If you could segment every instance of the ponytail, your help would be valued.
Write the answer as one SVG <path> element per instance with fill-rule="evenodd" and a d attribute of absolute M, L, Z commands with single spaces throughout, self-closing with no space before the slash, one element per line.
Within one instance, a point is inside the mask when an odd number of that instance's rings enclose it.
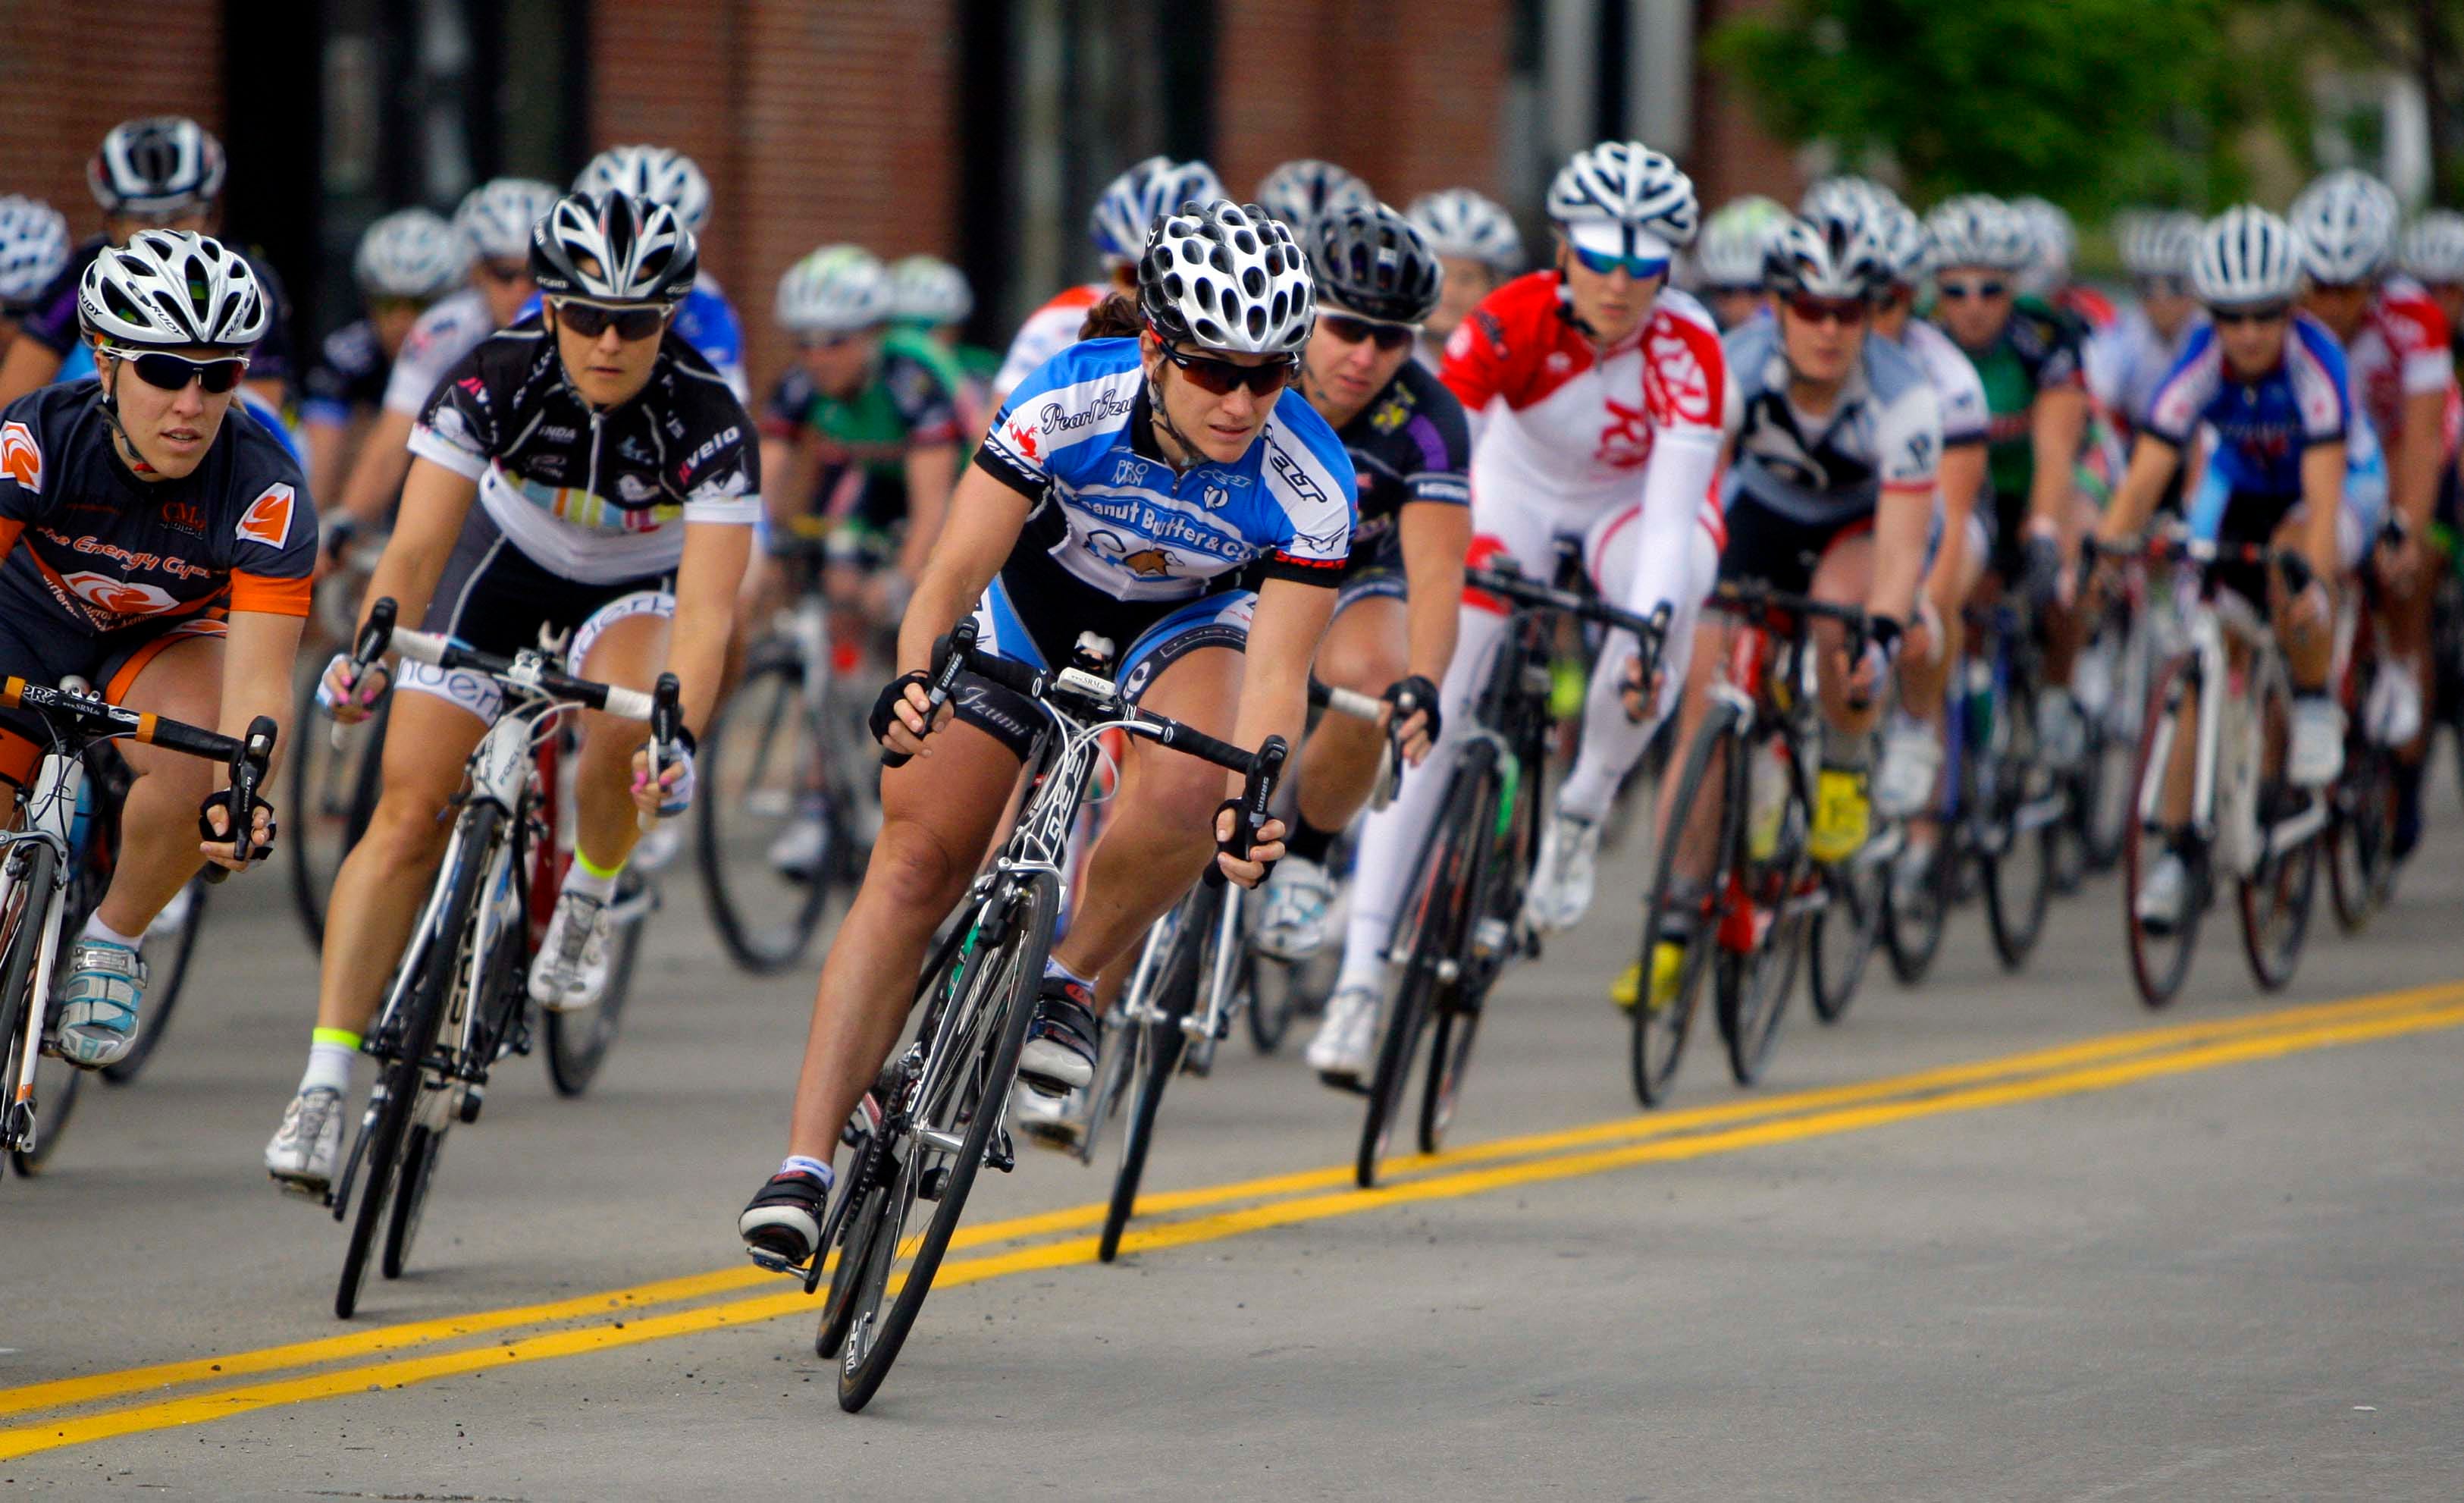
<path fill-rule="evenodd" d="M 1079 340 L 1137 337 L 1145 331 L 1145 320 L 1134 298 L 1116 290 L 1109 294 L 1089 310 L 1079 331 Z"/>

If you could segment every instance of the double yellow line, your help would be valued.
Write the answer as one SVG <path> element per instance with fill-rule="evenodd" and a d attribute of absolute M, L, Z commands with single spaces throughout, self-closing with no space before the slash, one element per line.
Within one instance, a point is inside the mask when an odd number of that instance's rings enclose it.
<path fill-rule="evenodd" d="M 1348 1165 L 1146 1196 L 1122 1245 L 1125 1253 L 1157 1251 L 1294 1224 L 1880 1127 L 1915 1119 L 2106 1090 L 2163 1076 L 2464 1025 L 2464 982 L 2217 1021 L 2140 1029 L 2039 1050 L 1861 1083 L 1619 1119 L 1391 1161 L 1379 1188 L 1356 1190 Z M 0 1432 L 0 1459 L 293 1404 L 803 1315 L 814 1318 L 818 1302 L 771 1274 L 741 1267 L 539 1304 L 396 1325 L 264 1349 L 0 1389 L 0 1417 L 26 1417 Z M 1091 1260 L 1104 1206 L 1096 1204 L 961 1227 L 935 1281 L 936 1290 Z"/>

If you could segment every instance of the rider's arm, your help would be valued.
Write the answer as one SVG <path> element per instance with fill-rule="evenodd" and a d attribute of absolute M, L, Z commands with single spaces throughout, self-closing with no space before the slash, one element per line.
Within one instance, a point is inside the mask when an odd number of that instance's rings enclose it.
<path fill-rule="evenodd" d="M 2082 385 L 2053 386 L 2039 392 L 2031 406 L 2031 437 L 2033 467 L 2029 511 L 2030 531 L 2065 537 L 2075 487 L 2075 469 L 2083 440 L 2088 417 L 2088 397 Z"/>
<path fill-rule="evenodd" d="M 946 517 L 917 580 L 899 630 L 896 667 L 901 673 L 929 670 L 935 640 L 951 630 L 970 612 L 1016 543 L 1030 506 L 1028 497 L 977 465 L 971 466 L 957 483 Z"/>
<path fill-rule="evenodd" d="M 2407 392 L 2402 403 L 2402 429 L 2389 455 L 2390 492 L 2397 512 L 2414 538 L 2427 538 L 2439 490 L 2444 443 L 2443 429 L 2448 389 L 2443 387 L 2434 389 Z"/>
<path fill-rule="evenodd" d="M 1254 750 L 1270 735 L 1281 735 L 1292 747 L 1300 744 L 1305 727 L 1310 665 L 1332 612 L 1337 591 L 1330 586 L 1270 576 L 1262 581 L 1245 648 L 1243 686 L 1231 740 L 1236 746 Z M 1227 796 L 1239 796 L 1243 780 L 1240 775 L 1229 774 Z"/>
<path fill-rule="evenodd" d="M 687 521 L 684 526 L 684 545 L 674 591 L 676 605 L 666 665 L 680 680 L 680 704 L 686 727 L 698 735 L 714 711 L 721 683 L 739 586 L 751 553 L 753 528 L 745 523 Z"/>
<path fill-rule="evenodd" d="M 1662 430 L 1655 441 L 1644 476 L 1637 545 L 1638 564 L 1625 608 L 1645 616 L 1664 603 L 1673 608 L 1689 604 L 1679 596 L 1707 583 L 1693 578 L 1694 533 L 1701 523 L 1725 439 L 1720 428 L 1704 426 L 1681 426 Z"/>
<path fill-rule="evenodd" d="M 283 612 L 234 608 L 228 619 L 223 662 L 223 678 L 218 730 L 229 737 L 241 738 L 256 716 L 270 717 L 283 726 L 283 735 L 309 734 L 306 728 L 286 724 L 292 718 L 295 659 L 306 617 Z M 271 790 L 288 758 L 277 755 L 270 765 L 259 796 L 271 798 Z"/>
<path fill-rule="evenodd" d="M 2313 443 L 2302 451 L 2300 473 L 2305 514 L 2302 519 L 2300 546 L 2319 581 L 2336 581 L 2342 570 L 2336 534 L 2346 475 L 2345 445 L 2340 440 Z"/>
<path fill-rule="evenodd" d="M 1407 582 L 1407 673 L 1441 683 L 1454 650 L 1463 589 L 1464 561 L 1472 537 L 1469 506 L 1448 502 L 1418 501 L 1405 503 L 1398 515 L 1399 540 Z"/>
<path fill-rule="evenodd" d="M 372 574 L 359 615 L 363 622 L 370 605 L 380 598 L 396 600 L 401 622 L 421 622 L 477 495 L 477 481 L 423 455 L 412 460 L 396 523 Z"/>
<path fill-rule="evenodd" d="M 1966 565 L 1969 523 L 1988 467 L 1988 447 L 1981 441 L 1959 444 L 1946 450 L 1936 477 L 1943 505 L 1944 534 L 1934 565 L 1940 578 L 1949 580 L 1958 578 Z"/>
<path fill-rule="evenodd" d="M 1915 595 L 1924 571 L 1926 532 L 1931 522 L 1943 432 L 1939 402 L 1930 386 L 1919 386 L 1889 405 L 1881 415 L 1877 435 L 1881 489 L 1876 519 L 1876 555 L 1869 580 L 1867 609 L 1905 626 L 1914 620 Z"/>
<path fill-rule="evenodd" d="M 907 529 L 896 566 L 910 581 L 919 576 L 947 511 L 958 467 L 959 452 L 956 441 L 909 449 L 904 461 L 908 501 Z"/>
<path fill-rule="evenodd" d="M 774 537 L 793 537 L 799 521 L 805 518 L 815 503 L 813 493 L 820 465 L 819 436 L 808 430 L 801 430 L 792 437 L 765 436 L 760 445 L 764 477 L 764 504 Z"/>
<path fill-rule="evenodd" d="M 369 425 L 339 493 L 340 512 L 360 527 L 370 529 L 381 527 L 395 497 L 401 492 L 411 459 L 408 444 L 415 415 L 385 407 Z M 312 487 L 311 494 L 332 514 L 335 493 Z"/>
<path fill-rule="evenodd" d="M 2101 542 L 2118 542 L 2136 537 L 2145 526 L 2180 461 L 2181 452 L 2174 444 L 2144 429 L 2135 442 L 2127 467 L 2104 511 L 2097 534 Z"/>

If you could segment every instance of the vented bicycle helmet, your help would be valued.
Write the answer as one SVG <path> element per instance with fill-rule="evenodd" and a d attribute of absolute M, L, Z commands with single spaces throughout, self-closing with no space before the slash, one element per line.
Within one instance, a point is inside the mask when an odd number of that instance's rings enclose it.
<path fill-rule="evenodd" d="M 1142 313 L 1161 339 L 1212 350 L 1254 354 L 1296 354 L 1307 344 L 1315 317 L 1315 295 L 1306 259 L 1288 228 L 1258 208 L 1220 201 L 1156 221 L 1139 262 L 1139 300 Z"/>
<path fill-rule="evenodd" d="M 1617 225 L 1650 235 L 1672 249 L 1691 243 L 1698 228 L 1699 206 L 1693 182 L 1670 158 L 1638 142 L 1610 141 L 1576 152 L 1552 179 L 1546 196 L 1547 214 L 1560 228 L 1600 223 Z"/>
<path fill-rule="evenodd" d="M 2391 189 L 2376 178 L 2356 169 L 2343 168 L 2313 181 L 2294 201 L 2285 218 L 2299 241 L 2302 268 L 2315 282 L 2327 285 L 2347 285 L 2367 280 L 2383 271 L 2393 254 L 2401 209 Z"/>
<path fill-rule="evenodd" d="M 676 303 L 692 289 L 697 268 L 695 238 L 668 206 L 619 190 L 598 195 L 576 191 L 559 200 L 534 229 L 529 257 L 532 276 L 544 297 L 570 297 L 606 303 Z"/>
<path fill-rule="evenodd" d="M 1203 161 L 1177 162 L 1158 154 L 1135 164 L 1111 180 L 1089 211 L 1089 236 L 1109 262 L 1133 263 L 1139 258 L 1155 220 L 1177 210 L 1185 203 L 1208 204 L 1227 197 L 1216 171 Z"/>
<path fill-rule="evenodd" d="M 528 179 L 500 176 L 470 191 L 455 210 L 453 223 L 469 242 L 474 255 L 491 260 L 505 260 L 527 255 L 534 228 L 554 207 L 561 193 L 550 184 Z"/>
<path fill-rule="evenodd" d="M 47 203 L 11 193 L 0 197 L 0 306 L 15 307 L 38 296 L 65 268 L 71 248 L 65 217 Z"/>
<path fill-rule="evenodd" d="M 1301 159 L 1284 163 L 1270 171 L 1258 187 L 1255 203 L 1270 216 L 1286 224 L 1296 236 L 1304 233 L 1317 218 L 1340 209 L 1361 207 L 1378 202 L 1366 182 L 1338 165 L 1316 159 Z"/>
<path fill-rule="evenodd" d="M 1444 269 L 1418 228 L 1403 214 L 1381 203 L 1331 211 L 1320 217 L 1307 236 L 1309 262 L 1321 305 L 1331 303 L 1372 320 L 1409 324 L 1420 323 L 1438 307 Z"/>
<path fill-rule="evenodd" d="M 893 316 L 893 290 L 890 272 L 876 256 L 860 247 L 843 244 L 820 248 L 796 262 L 781 278 L 776 300 L 776 318 L 781 328 L 798 333 L 849 334 L 876 327 Z"/>
<path fill-rule="evenodd" d="M 1525 260 L 1523 242 L 1513 220 L 1505 209 L 1471 188 L 1457 188 L 1425 194 L 1412 201 L 1404 212 L 1436 255 L 1480 261 L 1502 275 L 1510 275 L 1521 269 Z"/>
<path fill-rule="evenodd" d="M 2001 200 L 1986 194 L 1965 194 L 1946 200 L 1927 214 L 1924 225 L 1933 244 L 1932 262 L 1935 268 L 1977 267 L 2013 272 L 2028 267 L 2035 255 L 2034 236 L 2024 217 Z"/>
<path fill-rule="evenodd" d="M 2146 277 L 2186 277 L 2190 270 L 2203 222 L 2195 215 L 2182 210 L 2135 210 L 2117 217 L 2117 238 L 2123 266 L 2131 276 Z"/>
<path fill-rule="evenodd" d="M 2290 301 L 2298 287 L 2302 268 L 2298 235 L 2286 220 L 2259 207 L 2245 205 L 2231 209 L 2205 225 L 2198 237 L 2190 271 L 2193 292 L 2203 302 L 2222 306 L 2261 305 Z"/>
<path fill-rule="evenodd" d="M 195 121 L 176 115 L 129 120 L 112 127 L 88 166 L 88 185 L 96 200 L 107 213 L 151 217 L 169 217 L 203 209 L 218 199 L 226 179 L 226 160 L 221 143 Z"/>
<path fill-rule="evenodd" d="M 1775 237 L 1791 223 L 1791 217 L 1781 204 L 1761 195 L 1747 195 L 1724 205 L 1706 219 L 1691 255 L 1704 286 L 1715 291 L 1758 291 L 1763 287 L 1766 254 Z"/>
<path fill-rule="evenodd" d="M 2398 260 L 2405 274 L 2433 285 L 2464 284 L 2464 214 L 2444 209 L 2426 211 L 2403 236 Z"/>
<path fill-rule="evenodd" d="M 892 317 L 935 327 L 960 322 L 970 317 L 974 309 L 973 292 L 964 275 L 956 266 L 929 254 L 912 254 L 892 263 L 889 270 Z"/>
<path fill-rule="evenodd" d="M 2077 231 L 2068 213 L 2042 197 L 2028 195 L 2010 200 L 2010 207 L 2028 227 L 2035 253 L 2021 279 L 2022 292 L 2044 296 L 2068 283 L 2077 247 Z"/>
<path fill-rule="evenodd" d="M 378 219 L 363 233 L 353 262 L 354 278 L 363 296 L 431 300 L 460 284 L 467 274 L 471 253 L 468 240 L 448 220 L 424 208 L 405 209 Z"/>
<path fill-rule="evenodd" d="M 671 209 L 687 232 L 696 236 L 708 218 L 712 196 L 706 177 L 691 158 L 671 148 L 643 144 L 612 146 L 592 159 L 576 178 L 572 191 L 597 195 L 618 190 Z"/>
<path fill-rule="evenodd" d="M 1839 215 L 1797 218 L 1783 226 L 1771 242 L 1765 257 L 1764 282 L 1782 297 L 1798 294 L 1829 299 L 1865 299 L 1891 281 L 1891 273 L 1878 245 L 1864 225 Z"/>
<path fill-rule="evenodd" d="M 261 340 L 272 322 L 270 302 L 248 262 L 214 239 L 192 232 L 142 230 L 124 247 L 101 249 L 79 279 L 78 307 L 82 328 L 110 345 L 124 347 L 191 347 L 243 351 Z"/>

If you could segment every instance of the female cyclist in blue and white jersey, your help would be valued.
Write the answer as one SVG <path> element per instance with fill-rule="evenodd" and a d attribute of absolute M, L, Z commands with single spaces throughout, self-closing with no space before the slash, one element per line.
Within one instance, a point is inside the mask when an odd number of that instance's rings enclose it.
<path fill-rule="evenodd" d="M 1336 434 L 1307 403 L 1285 396 L 1312 326 L 1316 299 L 1304 257 L 1289 232 L 1253 209 L 1221 201 L 1157 219 L 1139 258 L 1139 336 L 1087 341 L 1066 349 L 1018 386 L 963 477 L 900 630 L 898 676 L 884 691 L 871 720 L 885 746 L 914 759 L 882 776 L 883 825 L 868 871 L 821 976 L 783 1163 L 744 1210 L 738 1231 L 758 1249 L 798 1262 L 816 1248 L 837 1136 L 896 1041 L 931 934 L 964 892 L 1002 816 L 1037 712 L 979 681 L 965 681 L 935 720 L 922 685 L 935 639 L 972 610 L 986 642 L 1005 657 L 1062 666 L 1084 630 L 1120 645 L 1111 667 L 1128 694 L 1160 712 L 1244 746 L 1302 736 L 1309 665 L 1349 558 L 1354 472 Z M 1227 877 L 1253 886 L 1283 852 L 1281 823 L 1269 821 L 1247 861 L 1219 851 L 1226 776 L 1193 759 L 1138 741 L 1124 755 L 1119 792 L 1045 981 L 1043 1002 L 1021 1062 L 1022 1105 L 1045 1121 L 1091 1078 L 1098 1035 L 1091 983 L 1215 859 Z"/>

